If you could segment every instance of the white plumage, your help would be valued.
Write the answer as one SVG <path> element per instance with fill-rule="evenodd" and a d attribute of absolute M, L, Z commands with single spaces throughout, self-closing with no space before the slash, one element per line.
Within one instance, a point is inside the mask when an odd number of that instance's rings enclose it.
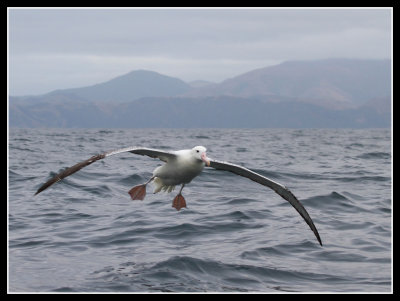
<path fill-rule="evenodd" d="M 165 164 L 156 168 L 153 172 L 153 183 L 155 187 L 154 194 L 162 190 L 168 192 L 173 191 L 176 185 L 185 184 L 189 183 L 202 172 L 206 162 L 201 159 L 201 154 L 206 153 L 206 147 L 198 146 L 189 150 L 180 150 L 173 153 L 177 156 L 173 158 L 169 158 Z"/>

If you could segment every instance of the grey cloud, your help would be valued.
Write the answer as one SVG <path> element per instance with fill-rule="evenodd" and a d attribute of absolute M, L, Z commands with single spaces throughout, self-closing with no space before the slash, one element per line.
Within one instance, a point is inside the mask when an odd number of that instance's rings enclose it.
<path fill-rule="evenodd" d="M 331 57 L 388 58 L 391 52 L 390 39 L 391 35 L 390 10 L 373 9 L 180 9 L 103 9 L 9 9 L 10 94 L 18 94 L 52 89 L 46 83 L 46 73 L 53 89 L 67 87 L 74 84 L 87 85 L 87 81 L 68 81 L 75 71 L 77 78 L 98 79 L 102 71 L 103 77 L 141 68 L 160 72 L 172 70 L 167 75 L 178 76 L 184 80 L 202 79 L 218 81 L 252 69 L 266 66 L 261 64 L 297 59 L 314 59 Z M 62 72 L 69 75 L 62 80 Z M 37 74 L 43 74 L 40 83 Z M 60 77 L 58 85 L 54 79 Z"/>

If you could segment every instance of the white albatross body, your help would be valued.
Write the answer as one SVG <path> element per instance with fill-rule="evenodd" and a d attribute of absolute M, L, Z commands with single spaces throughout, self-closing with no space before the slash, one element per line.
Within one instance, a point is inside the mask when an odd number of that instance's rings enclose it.
<path fill-rule="evenodd" d="M 176 156 L 175 158 L 171 158 L 163 165 L 156 168 L 153 172 L 153 182 L 155 186 L 154 193 L 158 193 L 161 189 L 165 191 L 170 192 L 174 189 L 176 185 L 185 184 L 189 183 L 197 176 L 201 173 L 206 163 L 206 162 L 196 157 L 197 150 L 204 152 L 207 150 L 203 147 L 198 147 L 193 150 L 182 150 L 173 152 Z"/>
<path fill-rule="evenodd" d="M 306 210 L 290 190 L 283 185 L 268 178 L 260 174 L 254 172 L 242 166 L 226 162 L 209 159 L 206 154 L 206 148 L 202 146 L 197 146 L 191 149 L 175 151 L 166 151 L 148 148 L 138 147 L 129 147 L 102 153 L 94 156 L 84 161 L 78 163 L 64 170 L 39 187 L 35 195 L 36 195 L 64 178 L 97 161 L 113 155 L 126 152 L 130 152 L 134 154 L 145 155 L 153 158 L 157 158 L 166 163 L 156 168 L 153 172 L 152 177 L 145 183 L 134 187 L 128 192 L 133 200 L 144 200 L 146 193 L 146 187 L 148 183 L 153 182 L 155 188 L 154 193 L 162 191 L 170 192 L 174 189 L 176 185 L 182 185 L 178 194 L 173 201 L 172 206 L 178 210 L 186 207 L 186 202 L 181 193 L 185 185 L 189 183 L 197 176 L 201 173 L 205 166 L 211 167 L 220 170 L 228 171 L 235 174 L 249 179 L 272 189 L 278 194 L 292 205 L 305 221 L 313 232 L 322 247 L 322 243 L 319 234 L 311 218 Z"/>

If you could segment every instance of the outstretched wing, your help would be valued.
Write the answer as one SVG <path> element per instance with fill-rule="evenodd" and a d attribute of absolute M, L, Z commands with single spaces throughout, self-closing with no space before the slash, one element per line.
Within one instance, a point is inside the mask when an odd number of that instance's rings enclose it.
<path fill-rule="evenodd" d="M 78 163 L 64 170 L 49 180 L 40 187 L 35 194 L 36 195 L 56 183 L 70 175 L 91 164 L 97 161 L 113 155 L 125 152 L 130 152 L 134 154 L 144 155 L 148 156 L 152 158 L 158 158 L 165 162 L 176 158 L 176 155 L 172 152 L 164 151 L 155 149 L 134 147 L 128 147 L 120 149 L 106 152 L 94 156 L 84 161 Z"/>
<path fill-rule="evenodd" d="M 247 178 L 260 184 L 268 187 L 272 189 L 283 198 L 289 202 L 297 211 L 302 217 L 309 226 L 314 233 L 321 246 L 322 244 L 319 234 L 311 218 L 306 210 L 297 198 L 293 194 L 290 190 L 283 185 L 265 177 L 244 167 L 226 162 L 214 160 L 210 160 L 210 166 L 216 169 L 228 171 L 233 173 Z"/>

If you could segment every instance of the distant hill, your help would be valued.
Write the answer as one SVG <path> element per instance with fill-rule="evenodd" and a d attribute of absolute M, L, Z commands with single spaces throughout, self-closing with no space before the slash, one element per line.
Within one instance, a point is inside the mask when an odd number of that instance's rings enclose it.
<path fill-rule="evenodd" d="M 163 75 L 151 71 L 137 70 L 93 86 L 70 89 L 57 90 L 43 95 L 18 97 L 9 97 L 9 126 L 14 127 L 133 127 L 137 128 L 148 127 L 291 127 L 354 127 L 391 127 L 391 76 L 389 60 L 356 60 L 330 59 L 327 60 L 288 62 L 265 68 L 258 69 L 224 81 L 218 85 L 201 80 L 194 83 L 195 88 L 179 79 Z"/>
<path fill-rule="evenodd" d="M 58 127 L 81 128 L 243 128 L 355 128 L 378 127 L 390 127 L 390 110 L 379 112 L 373 107 L 385 103 L 385 107 L 390 106 L 390 98 L 378 99 L 376 104 L 371 103 L 354 109 L 333 110 L 312 104 L 287 100 L 283 102 L 270 102 L 255 98 L 241 98 L 225 96 L 194 98 L 173 97 L 167 98 L 155 97 L 143 98 L 130 102 L 115 104 L 94 103 L 90 102 L 64 103 L 39 103 L 28 106 L 15 104 L 10 104 L 10 127 Z"/>
<path fill-rule="evenodd" d="M 189 82 L 189 85 L 193 88 L 201 88 L 212 85 L 215 83 L 203 80 L 196 80 L 194 81 Z"/>
<path fill-rule="evenodd" d="M 290 97 L 300 101 L 332 108 L 342 108 L 358 106 L 373 98 L 386 96 L 390 96 L 391 86 L 391 60 L 365 60 L 343 59 L 326 59 L 313 61 L 290 61 L 277 65 L 254 70 L 224 81 L 219 84 L 210 85 L 189 91 L 186 95 L 196 97 L 226 95 L 239 97 L 272 96 Z"/>
<path fill-rule="evenodd" d="M 100 101 L 105 102 L 125 102 L 130 101 L 144 97 L 153 96 L 161 96 L 163 97 L 174 96 L 185 93 L 191 89 L 191 86 L 180 79 L 160 74 L 156 72 L 144 70 L 136 70 L 110 80 L 109 81 L 91 86 L 70 89 L 58 90 L 51 92 L 52 95 L 63 94 L 76 95 L 77 97 L 96 102 Z"/>

